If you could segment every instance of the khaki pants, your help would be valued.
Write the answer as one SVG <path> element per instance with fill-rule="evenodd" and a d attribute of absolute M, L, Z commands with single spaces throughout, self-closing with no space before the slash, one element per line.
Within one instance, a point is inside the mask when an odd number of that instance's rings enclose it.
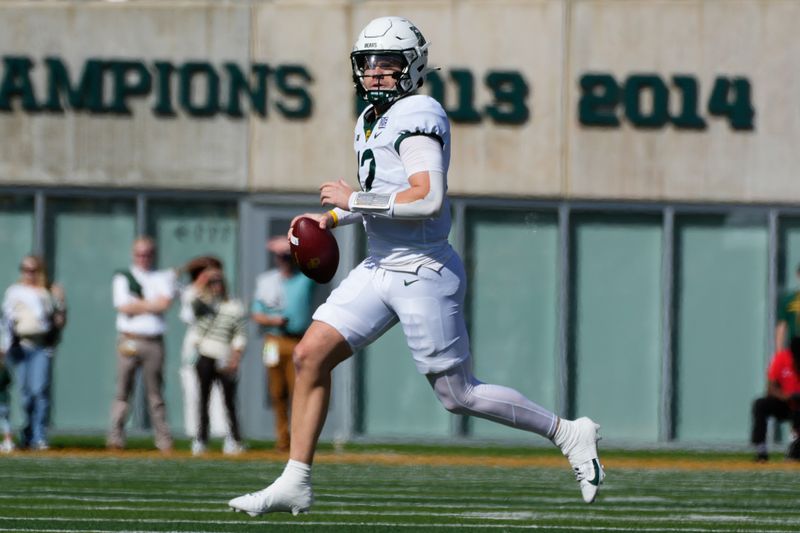
<path fill-rule="evenodd" d="M 162 392 L 163 382 L 164 345 L 161 337 L 146 338 L 142 337 L 131 338 L 121 335 L 118 340 L 117 386 L 111 412 L 111 426 L 107 442 L 109 446 L 122 448 L 125 444 L 124 426 L 128 415 L 130 406 L 129 401 L 137 369 L 141 367 L 147 395 L 147 404 L 154 430 L 156 447 L 163 451 L 172 449 L 173 441 L 166 420 L 166 412 Z"/>
<path fill-rule="evenodd" d="M 300 339 L 299 337 L 265 335 L 265 342 L 277 342 L 279 357 L 277 365 L 267 367 L 267 376 L 270 401 L 274 413 L 275 421 L 276 448 L 283 451 L 288 450 L 290 442 L 289 423 L 289 409 L 294 387 L 295 373 L 293 359 L 293 352 Z"/>

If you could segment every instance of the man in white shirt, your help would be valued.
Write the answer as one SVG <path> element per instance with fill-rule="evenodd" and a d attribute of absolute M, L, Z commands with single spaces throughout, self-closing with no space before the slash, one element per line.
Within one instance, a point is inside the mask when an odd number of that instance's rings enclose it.
<path fill-rule="evenodd" d="M 116 323 L 118 334 L 117 350 L 118 368 L 116 393 L 111 410 L 111 426 L 106 445 L 113 449 L 122 449 L 125 445 L 124 427 L 129 410 L 129 401 L 137 369 L 141 367 L 147 394 L 148 407 L 155 434 L 155 446 L 164 453 L 172 450 L 173 442 L 166 420 L 166 412 L 162 392 L 163 382 L 165 314 L 171 304 L 176 292 L 176 276 L 173 270 L 158 271 L 153 269 L 156 250 L 155 242 L 150 237 L 139 237 L 134 242 L 132 249 L 133 263 L 128 270 L 119 271 L 114 275 L 112 283 L 114 308 L 118 311 Z"/>

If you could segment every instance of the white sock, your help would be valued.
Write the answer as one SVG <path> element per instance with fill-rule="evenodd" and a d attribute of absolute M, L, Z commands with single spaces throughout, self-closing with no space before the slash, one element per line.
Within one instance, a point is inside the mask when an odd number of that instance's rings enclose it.
<path fill-rule="evenodd" d="M 559 419 L 559 423 L 552 440 L 555 445 L 559 447 L 563 455 L 567 457 L 571 465 L 574 467 L 591 460 L 595 455 L 594 447 L 588 442 L 581 439 L 581 433 L 578 421 L 571 420 Z"/>
<path fill-rule="evenodd" d="M 310 485 L 311 479 L 311 466 L 301 462 L 289 459 L 281 477 L 286 480 L 299 485 Z"/>
<path fill-rule="evenodd" d="M 563 451 L 568 443 L 574 432 L 572 429 L 573 422 L 562 418 L 559 418 L 556 430 L 551 440 L 558 447 Z"/>

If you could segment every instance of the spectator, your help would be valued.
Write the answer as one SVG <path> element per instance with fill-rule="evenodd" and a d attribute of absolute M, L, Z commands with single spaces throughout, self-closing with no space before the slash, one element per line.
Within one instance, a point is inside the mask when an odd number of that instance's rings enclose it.
<path fill-rule="evenodd" d="M 800 290 L 788 291 L 780 300 L 777 311 L 777 321 L 775 335 L 775 348 L 777 352 L 788 347 L 790 342 L 793 337 L 800 335 L 800 294 Z M 796 277 L 800 282 L 800 265 L 797 266 L 796 273 Z"/>
<path fill-rule="evenodd" d="M 275 419 L 276 450 L 289 451 L 289 408 L 294 385 L 294 367 L 292 356 L 294 349 L 311 322 L 313 282 L 299 272 L 291 257 L 289 244 L 285 236 L 277 236 L 268 241 L 267 248 L 273 255 L 276 267 L 258 276 L 251 312 L 251 319 L 260 325 L 264 341 L 263 358 L 266 368 L 269 395 Z"/>
<path fill-rule="evenodd" d="M 13 368 L 20 392 L 22 410 L 26 418 L 20 437 L 20 447 L 41 450 L 49 449 L 47 430 L 51 399 L 51 373 L 54 350 L 66 321 L 66 307 L 63 289 L 57 284 L 50 284 L 43 259 L 39 256 L 29 255 L 23 258 L 20 265 L 21 279 L 6 290 L 2 308 L 5 319 L 8 323 L 12 339 L 8 352 L 9 361 Z"/>
<path fill-rule="evenodd" d="M 199 355 L 196 366 L 200 389 L 200 420 L 197 437 L 192 444 L 192 455 L 203 454 L 207 449 L 209 426 L 208 404 L 212 383 L 217 380 L 221 385 L 229 420 L 230 434 L 225 440 L 223 447 L 223 454 L 238 454 L 243 451 L 236 410 L 236 396 L 239 366 L 246 343 L 245 323 L 246 319 L 244 308 L 239 300 L 229 298 L 221 269 L 211 267 L 201 271 L 196 284 L 198 291 L 192 302 L 193 311 L 196 318 L 197 350 Z"/>
<path fill-rule="evenodd" d="M 5 453 L 10 453 L 16 448 L 12 437 L 10 421 L 9 393 L 11 382 L 11 375 L 5 363 L 5 353 L 0 349 L 0 430 L 3 434 L 3 440 L 0 446 L 0 452 Z"/>
<path fill-rule="evenodd" d="M 218 258 L 211 256 L 200 256 L 191 260 L 184 265 L 181 270 L 189 276 L 191 283 L 181 290 L 181 301 L 180 318 L 187 326 L 181 349 L 181 363 L 180 374 L 183 394 L 184 423 L 186 435 L 194 440 L 197 436 L 199 422 L 199 383 L 195 365 L 198 359 L 197 348 L 197 333 L 194 325 L 196 320 L 192 306 L 192 302 L 198 293 L 197 280 L 201 272 L 209 267 L 223 269 L 222 263 Z M 212 387 L 209 403 L 210 435 L 226 435 L 229 431 L 225 417 L 222 392 L 219 384 L 215 383 Z"/>
<path fill-rule="evenodd" d="M 787 458 L 794 460 L 800 460 L 800 337 L 794 336 L 791 340 L 789 348 L 778 350 L 771 361 L 767 373 L 767 396 L 756 399 L 752 406 L 753 424 L 751 440 L 756 449 L 756 460 L 760 462 L 768 460 L 766 438 L 768 417 L 775 417 L 778 421 L 791 420 L 795 436 L 787 451 Z"/>
<path fill-rule="evenodd" d="M 126 270 L 117 271 L 112 281 L 114 307 L 117 311 L 116 328 L 118 332 L 117 355 L 118 369 L 116 392 L 111 411 L 111 426 L 106 445 L 112 449 L 121 449 L 125 447 L 124 425 L 129 411 L 129 400 L 137 370 L 141 367 L 147 395 L 147 402 L 151 420 L 154 427 L 156 448 L 166 453 L 172 451 L 173 441 L 166 420 L 166 411 L 162 393 L 163 384 L 165 313 L 169 307 L 175 294 L 176 280 L 175 272 L 171 270 L 158 271 L 154 269 L 156 246 L 150 237 L 140 237 L 135 240 L 132 248 L 133 264 Z"/>

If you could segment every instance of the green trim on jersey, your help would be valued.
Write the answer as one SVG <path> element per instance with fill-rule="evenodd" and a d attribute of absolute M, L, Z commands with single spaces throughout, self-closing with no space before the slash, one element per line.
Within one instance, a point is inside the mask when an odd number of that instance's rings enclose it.
<path fill-rule="evenodd" d="M 369 161 L 369 166 L 368 175 L 362 188 L 364 190 L 368 192 L 370 191 L 375 178 L 376 164 L 374 153 L 371 149 L 365 149 L 359 161 L 359 169 L 367 161 Z M 360 171 L 358 176 L 359 180 L 359 184 L 361 185 L 360 176 Z"/>
<path fill-rule="evenodd" d="M 375 115 L 374 108 L 364 113 L 363 123 L 362 125 L 364 130 L 365 140 L 369 140 L 370 137 L 380 117 Z M 366 116 L 371 115 L 375 118 L 373 120 L 369 120 Z"/>
<path fill-rule="evenodd" d="M 394 143 L 394 147 L 395 151 L 399 154 L 399 147 L 402 141 L 409 137 L 416 136 L 420 135 L 430 137 L 436 140 L 444 148 L 444 142 L 442 138 L 438 135 L 434 133 L 419 131 L 408 132 L 404 132 L 398 137 Z"/>

